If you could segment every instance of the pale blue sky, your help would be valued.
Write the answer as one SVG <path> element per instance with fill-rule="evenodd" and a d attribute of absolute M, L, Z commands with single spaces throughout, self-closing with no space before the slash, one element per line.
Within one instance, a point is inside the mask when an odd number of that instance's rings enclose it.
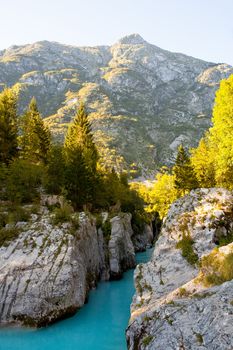
<path fill-rule="evenodd" d="M 0 49 L 4 49 L 14 44 L 18 45 L 43 40 L 50 40 L 73 45 L 93 45 L 112 44 L 125 35 L 133 33 L 138 33 L 147 41 L 168 50 L 180 52 L 214 62 L 225 62 L 233 65 L 233 0 L 98 0 L 0 0 Z"/>

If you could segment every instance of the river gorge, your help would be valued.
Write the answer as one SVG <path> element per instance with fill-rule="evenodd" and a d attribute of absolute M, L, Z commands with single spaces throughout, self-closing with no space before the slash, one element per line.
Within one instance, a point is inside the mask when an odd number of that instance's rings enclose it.
<path fill-rule="evenodd" d="M 88 303 L 81 308 L 75 316 L 42 329 L 3 328 L 0 332 L 0 350 L 32 350 L 53 350 L 64 349 L 69 350 L 73 349 L 88 350 L 123 350 L 127 349 L 125 337 L 125 330 L 127 326 L 130 315 L 130 306 L 134 292 L 133 269 L 123 273 L 123 279 L 109 282 L 101 282 L 96 289 L 91 291 L 89 295 Z M 136 254 L 137 263 L 143 263 L 149 260 L 153 251 L 153 248 L 144 252 Z"/>

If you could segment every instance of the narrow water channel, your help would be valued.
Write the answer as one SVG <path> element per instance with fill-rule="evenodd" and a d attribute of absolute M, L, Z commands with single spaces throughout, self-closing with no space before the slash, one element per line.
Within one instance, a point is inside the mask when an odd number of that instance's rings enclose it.
<path fill-rule="evenodd" d="M 127 326 L 130 314 L 130 305 L 134 292 L 133 269 L 124 273 L 123 279 L 116 281 L 99 283 L 97 289 L 90 292 L 88 303 L 73 317 L 55 324 L 46 328 L 37 330 L 21 329 L 0 329 L 0 350 L 126 350 L 125 329 Z M 153 249 L 150 249 L 145 252 L 137 254 L 137 263 L 146 262 L 150 259 Z"/>

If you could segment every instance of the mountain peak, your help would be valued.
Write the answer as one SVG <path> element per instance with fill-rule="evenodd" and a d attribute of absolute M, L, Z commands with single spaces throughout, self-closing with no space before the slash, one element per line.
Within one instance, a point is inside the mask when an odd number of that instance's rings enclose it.
<path fill-rule="evenodd" d="M 125 36 L 118 41 L 119 44 L 134 45 L 136 45 L 145 44 L 146 42 L 139 34 L 135 33 L 133 34 L 132 34 Z"/>

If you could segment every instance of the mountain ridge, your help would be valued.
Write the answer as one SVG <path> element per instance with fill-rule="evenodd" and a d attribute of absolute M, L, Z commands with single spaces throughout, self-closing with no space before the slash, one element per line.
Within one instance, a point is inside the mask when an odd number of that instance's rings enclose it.
<path fill-rule="evenodd" d="M 6 85 L 11 86 L 20 94 L 20 112 L 24 111 L 32 96 L 36 97 L 41 111 L 55 138 L 61 140 L 81 100 L 85 102 L 93 127 L 94 136 L 104 162 L 118 170 L 125 169 L 132 170 L 132 174 L 148 173 L 163 163 L 171 164 L 178 144 L 182 142 L 189 146 L 195 146 L 206 129 L 210 126 L 211 114 L 215 93 L 221 79 L 226 78 L 233 73 L 233 68 L 229 65 L 209 62 L 179 53 L 169 52 L 147 42 L 139 34 L 132 34 L 122 38 L 111 46 L 79 47 L 46 41 L 42 41 L 32 44 L 20 46 L 15 46 L 0 52 L 0 89 Z"/>

